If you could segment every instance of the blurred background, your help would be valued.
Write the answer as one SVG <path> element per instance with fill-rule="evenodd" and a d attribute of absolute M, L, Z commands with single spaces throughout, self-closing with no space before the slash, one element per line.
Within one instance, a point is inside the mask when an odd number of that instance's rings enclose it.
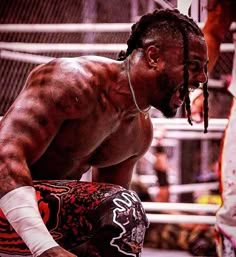
<path fill-rule="evenodd" d="M 30 71 L 36 66 L 57 57 L 73 57 L 81 55 L 100 55 L 116 59 L 120 50 L 126 50 L 126 42 L 129 36 L 132 23 L 136 22 L 140 16 L 157 8 L 177 8 L 177 1 L 151 0 L 48 0 L 0 0 L 0 116 L 4 115 L 20 91 Z M 166 119 L 156 110 L 152 109 L 150 113 L 154 126 L 154 136 L 152 145 L 147 154 L 137 163 L 133 179 L 132 188 L 138 192 L 142 201 L 151 202 L 157 202 L 207 204 L 220 205 L 218 170 L 219 166 L 218 162 L 223 132 L 226 125 L 232 98 L 226 89 L 231 77 L 233 55 L 232 44 L 232 31 L 229 31 L 224 40 L 225 47 L 220 56 L 215 67 L 210 76 L 209 82 L 210 100 L 209 98 L 210 111 L 209 132 L 204 135 L 202 123 L 191 126 L 187 123 L 184 110 L 180 110 L 175 118 L 170 120 Z M 214 256 L 214 250 L 208 255 L 203 251 L 214 248 L 212 224 L 196 225 L 187 225 L 182 222 L 176 225 L 174 221 L 169 221 L 165 224 L 156 222 L 147 234 L 146 247 L 165 249 L 177 249 L 187 251 L 191 254 L 196 255 L 195 247 L 201 248 L 205 256 Z M 202 28 L 207 15 L 207 0 L 193 0 L 188 13 Z M 156 213 L 164 213 L 161 211 L 152 211 Z M 199 247 L 199 239 L 202 243 Z"/>

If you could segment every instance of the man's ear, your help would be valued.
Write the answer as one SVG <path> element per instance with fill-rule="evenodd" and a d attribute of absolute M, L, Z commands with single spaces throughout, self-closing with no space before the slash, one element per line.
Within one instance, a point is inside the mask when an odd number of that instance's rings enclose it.
<path fill-rule="evenodd" d="M 160 50 L 158 46 L 150 45 L 152 46 L 149 46 L 146 50 L 146 58 L 149 66 L 154 69 L 157 69 L 158 61 L 160 54 Z"/>

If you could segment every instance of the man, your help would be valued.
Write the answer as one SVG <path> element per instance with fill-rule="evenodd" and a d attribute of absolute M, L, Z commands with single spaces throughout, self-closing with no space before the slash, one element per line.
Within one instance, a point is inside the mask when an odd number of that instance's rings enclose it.
<path fill-rule="evenodd" d="M 152 127 L 148 112 L 150 105 L 160 110 L 167 117 L 173 117 L 185 100 L 190 119 L 189 91 L 206 82 L 206 67 L 208 59 L 205 41 L 202 32 L 192 20 L 175 10 L 157 10 L 152 13 L 143 16 L 132 28 L 126 53 L 121 54 L 118 61 L 100 57 L 89 56 L 76 58 L 66 58 L 56 59 L 33 70 L 29 76 L 23 89 L 1 122 L 0 133 L 1 179 L 0 188 L 1 196 L 0 205 L 6 218 L 22 239 L 34 256 L 75 256 L 69 250 L 79 256 L 140 256 L 145 229 L 147 221 L 140 203 L 135 194 L 128 190 L 134 165 L 137 161 L 148 149 L 152 140 Z M 45 195 L 48 190 L 52 192 L 49 196 L 56 198 L 56 202 L 62 205 L 58 210 L 56 224 L 48 228 L 55 239 L 53 239 L 45 227 L 40 215 L 35 197 L 35 189 L 42 217 L 46 220 L 50 219 L 50 214 L 55 210 L 51 207 L 49 214 L 44 211 L 52 202 Z M 68 179 L 79 179 L 91 166 L 93 170 L 93 183 L 60 181 Z M 6 254 L 21 254 L 16 245 L 16 250 L 0 250 Z M 7 244 L 9 235 L 2 233 L 3 240 L 2 248 Z M 34 188 L 32 179 L 45 181 L 36 183 Z"/>
<path fill-rule="evenodd" d="M 236 102 L 235 98 L 236 94 L 236 55 L 234 55 L 234 67 L 232 73 L 232 81 L 228 89 L 233 96 L 233 104 L 232 106 L 228 124 L 223 142 L 222 155 L 220 161 L 221 165 L 220 169 L 221 173 L 221 191 L 223 203 L 216 216 L 217 218 L 217 229 L 219 237 L 217 239 L 217 248 L 219 256 L 236 256 L 236 223 L 235 214 L 236 202 L 235 169 L 236 165 L 234 156 L 236 149 L 234 141 L 236 136 L 235 132 L 236 112 Z M 212 70 L 220 53 L 220 45 L 229 29 L 232 22 L 236 20 L 236 12 L 235 14 L 236 2 L 233 0 L 208 0 L 208 16 L 203 29 L 204 35 L 207 43 L 209 56 L 209 63 L 208 68 L 209 72 Z M 199 113 L 201 109 L 201 101 L 198 97 L 193 104 L 193 108 Z"/>

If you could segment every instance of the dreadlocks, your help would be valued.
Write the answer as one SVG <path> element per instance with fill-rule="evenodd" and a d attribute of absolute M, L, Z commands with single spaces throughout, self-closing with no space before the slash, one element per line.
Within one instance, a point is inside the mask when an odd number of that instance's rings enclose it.
<path fill-rule="evenodd" d="M 189 56 L 188 54 L 189 50 L 188 43 L 188 34 L 192 33 L 203 37 L 203 33 L 194 21 L 189 17 L 180 13 L 177 9 L 172 10 L 168 9 L 162 9 L 160 10 L 156 10 L 152 13 L 147 14 L 141 17 L 139 21 L 132 25 L 132 29 L 131 34 L 127 42 L 128 49 L 125 51 L 127 52 L 121 51 L 118 57 L 118 60 L 124 60 L 132 53 L 134 49 L 140 48 L 144 48 L 147 46 L 145 40 L 151 35 L 155 36 L 157 42 L 160 41 L 160 42 L 164 40 L 163 34 L 164 36 L 170 34 L 175 41 L 178 37 L 179 31 L 182 38 L 184 49 L 184 89 L 183 89 L 186 96 L 185 99 L 185 110 L 186 108 L 188 122 L 192 125 L 191 116 L 191 110 L 189 94 L 188 85 L 189 76 L 188 69 L 188 60 Z M 208 123 L 208 99 L 207 82 L 203 84 L 204 102 L 204 133 L 208 132 L 207 131 Z"/>

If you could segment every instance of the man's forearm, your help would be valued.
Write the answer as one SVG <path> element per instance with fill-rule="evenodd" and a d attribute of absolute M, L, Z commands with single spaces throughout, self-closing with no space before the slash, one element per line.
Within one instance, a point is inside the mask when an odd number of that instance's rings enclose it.
<path fill-rule="evenodd" d="M 34 188 L 30 186 L 24 186 L 13 190 L 8 193 L 0 199 L 0 207 L 8 220 L 12 226 L 28 247 L 33 255 L 35 257 L 40 255 L 47 250 L 58 245 L 54 240 L 47 229 L 43 221 L 39 212 Z"/>

